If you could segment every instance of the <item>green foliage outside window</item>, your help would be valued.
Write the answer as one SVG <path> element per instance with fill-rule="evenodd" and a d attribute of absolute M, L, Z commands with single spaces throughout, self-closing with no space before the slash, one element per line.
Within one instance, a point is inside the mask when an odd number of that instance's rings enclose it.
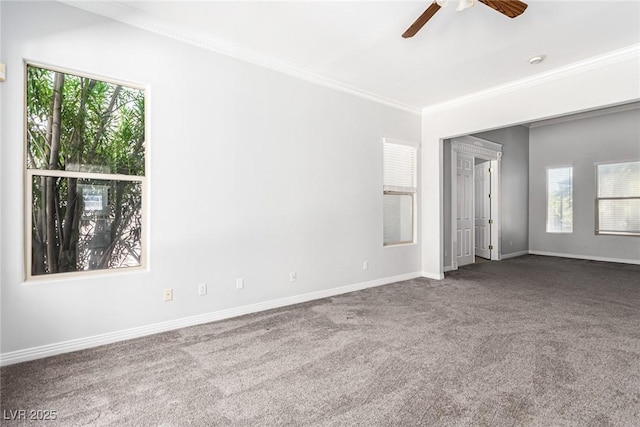
<path fill-rule="evenodd" d="M 26 108 L 27 169 L 29 184 L 31 236 L 30 275 L 142 266 L 142 241 L 143 227 L 142 202 L 145 171 L 145 95 L 143 90 L 122 85 L 29 65 L 27 69 Z"/>

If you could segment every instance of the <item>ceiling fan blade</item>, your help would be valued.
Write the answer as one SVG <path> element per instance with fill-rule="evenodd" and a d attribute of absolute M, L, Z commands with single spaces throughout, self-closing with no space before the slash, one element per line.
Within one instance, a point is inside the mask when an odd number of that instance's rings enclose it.
<path fill-rule="evenodd" d="M 515 18 L 524 12 L 528 6 L 527 4 L 517 0 L 479 0 L 480 2 L 505 15 L 511 18 Z"/>
<path fill-rule="evenodd" d="M 441 7 L 434 1 L 416 20 L 402 35 L 403 38 L 409 38 L 414 36 L 435 14 Z"/>

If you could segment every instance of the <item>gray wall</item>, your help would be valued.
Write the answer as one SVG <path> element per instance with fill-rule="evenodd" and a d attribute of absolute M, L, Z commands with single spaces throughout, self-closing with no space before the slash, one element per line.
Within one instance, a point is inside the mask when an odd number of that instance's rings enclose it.
<path fill-rule="evenodd" d="M 501 243 L 503 256 L 528 250 L 528 223 L 529 201 L 528 195 L 529 163 L 529 129 L 522 126 L 514 126 L 506 128 L 475 134 L 474 136 L 498 143 L 503 145 L 501 188 L 501 222 L 502 234 Z M 444 222 L 444 266 L 451 266 L 451 242 L 449 237 L 451 233 L 451 151 L 450 140 L 445 140 L 443 145 L 444 179 L 444 204 L 443 208 Z"/>
<path fill-rule="evenodd" d="M 476 134 L 474 136 L 498 143 L 503 145 L 503 152 L 501 170 L 501 228 L 502 232 L 501 241 L 501 250 L 503 257 L 511 254 L 520 253 L 529 249 L 528 225 L 529 219 L 529 199 L 528 195 L 529 187 L 529 129 L 523 126 L 515 126 Z"/>
<path fill-rule="evenodd" d="M 574 256 L 639 261 L 640 257 L 640 237 L 595 235 L 595 199 L 596 195 L 595 170 L 595 163 L 600 162 L 632 160 L 640 159 L 640 110 L 627 111 L 534 128 L 530 129 L 530 218 L 529 229 L 530 251 Z M 560 234 L 546 233 L 546 167 L 556 165 L 573 165 L 574 229 L 572 234 Z"/>

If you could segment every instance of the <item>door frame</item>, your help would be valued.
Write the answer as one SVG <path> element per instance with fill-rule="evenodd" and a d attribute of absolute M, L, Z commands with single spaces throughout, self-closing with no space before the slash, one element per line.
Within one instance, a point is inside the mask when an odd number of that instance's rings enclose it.
<path fill-rule="evenodd" d="M 458 270 L 457 251 L 457 163 L 458 153 L 472 157 L 475 165 L 475 157 L 491 161 L 491 214 L 492 218 L 491 231 L 491 243 L 493 247 L 491 251 L 491 260 L 501 260 L 501 248 L 500 241 L 501 237 L 500 204 L 500 184 L 502 145 L 473 136 L 462 136 L 451 139 L 451 245 L 451 270 Z M 475 257 L 475 243 L 473 249 Z M 475 178 L 475 167 L 474 170 L 474 180 Z"/>
<path fill-rule="evenodd" d="M 478 233 L 478 214 L 479 208 L 478 204 L 483 200 L 485 201 L 491 193 L 491 161 L 485 161 L 484 159 L 474 158 L 474 219 L 474 235 L 475 239 L 474 246 L 476 250 L 474 254 L 475 257 L 481 256 L 486 259 L 491 259 L 491 254 L 492 250 L 490 248 L 492 240 L 490 234 L 492 228 L 492 216 L 490 199 L 488 205 L 483 205 L 481 214 L 483 223 L 486 222 L 487 234 L 486 230 Z M 481 250 L 489 252 L 488 257 L 479 254 L 477 251 L 480 247 L 477 239 L 479 235 L 487 238 L 486 247 Z M 478 196 L 479 182 L 478 183 L 479 175 L 486 175 L 481 186 L 481 192 L 482 200 L 479 200 Z M 481 174 L 478 173 L 480 170 Z"/>

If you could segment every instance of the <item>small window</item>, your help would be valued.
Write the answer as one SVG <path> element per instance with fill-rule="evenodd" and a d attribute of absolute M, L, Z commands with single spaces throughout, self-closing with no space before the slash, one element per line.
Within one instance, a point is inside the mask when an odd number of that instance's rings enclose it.
<path fill-rule="evenodd" d="M 383 242 L 385 246 L 398 244 L 415 243 L 416 228 L 415 226 L 416 220 L 417 163 L 417 145 L 385 139 L 383 151 L 384 162 L 383 173 Z"/>
<path fill-rule="evenodd" d="M 546 231 L 550 233 L 572 233 L 573 229 L 573 192 L 572 167 L 560 167 L 558 168 L 547 168 L 547 224 Z"/>
<path fill-rule="evenodd" d="M 28 64 L 26 68 L 26 165 L 27 278 L 63 273 L 75 273 L 93 270 L 109 270 L 145 266 L 145 254 L 143 201 L 146 183 L 145 170 L 146 149 L 145 136 L 145 93 L 143 89 Z"/>
<path fill-rule="evenodd" d="M 640 236 L 640 161 L 619 163 L 603 164 L 597 165 L 596 233 L 597 234 L 611 234 Z"/>

